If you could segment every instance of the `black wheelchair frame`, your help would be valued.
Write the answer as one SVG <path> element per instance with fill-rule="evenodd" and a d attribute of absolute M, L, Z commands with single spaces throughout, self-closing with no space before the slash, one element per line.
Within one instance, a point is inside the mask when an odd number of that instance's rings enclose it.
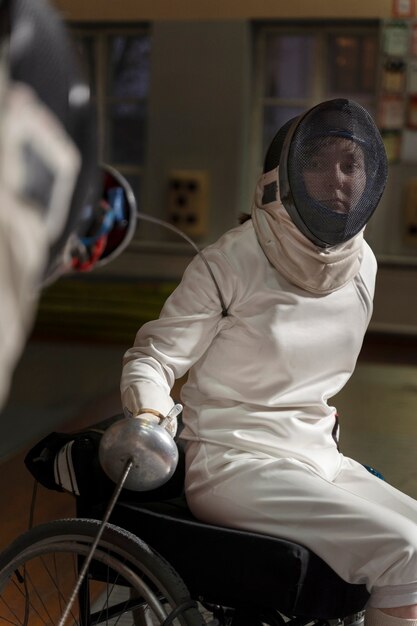
<path fill-rule="evenodd" d="M 36 610 L 30 606 L 29 582 L 25 580 L 26 564 L 35 558 L 45 559 L 55 553 L 70 552 L 75 564 L 75 576 L 86 560 L 91 546 L 96 545 L 96 554 L 85 579 L 77 591 L 78 626 L 91 626 L 102 623 L 113 625 L 128 611 L 132 614 L 134 626 L 148 626 L 178 624 L 185 626 L 303 626 L 314 622 L 317 626 L 360 625 L 364 618 L 364 609 L 369 597 L 366 586 L 346 583 L 320 558 L 304 546 L 275 537 L 208 524 L 195 519 L 188 508 L 184 495 L 185 462 L 183 449 L 179 443 L 179 462 L 173 478 L 156 490 L 138 493 L 122 489 L 99 544 L 95 544 L 102 520 L 107 514 L 109 497 L 114 487 L 99 465 L 97 452 L 101 433 L 120 415 L 75 435 L 52 434 L 37 444 L 25 460 L 27 467 L 45 487 L 57 489 L 51 470 L 56 453 L 74 436 L 78 436 L 78 456 L 75 462 L 81 465 L 80 478 L 87 473 L 83 463 L 87 458 L 91 475 L 76 499 L 76 517 L 69 520 L 58 520 L 34 528 L 15 540 L 0 556 L 0 600 L 3 600 L 3 586 L 18 582 L 25 606 L 18 609 L 25 617 L 6 619 L 5 623 L 32 626 L 26 614 Z M 98 612 L 90 604 L 90 586 L 94 581 L 112 583 L 130 590 L 130 598 Z M 61 621 L 48 619 L 40 623 L 61 626 Z M 50 577 L 60 577 L 56 563 Z M 367 467 L 370 472 L 382 478 L 374 469 Z M 0 607 L 0 621 L 4 620 Z"/>
<path fill-rule="evenodd" d="M 365 586 L 349 584 L 340 578 L 325 562 L 306 547 L 274 537 L 207 524 L 194 518 L 188 508 L 182 491 L 184 466 L 180 461 L 168 499 L 153 498 L 150 492 L 147 502 L 135 502 L 133 498 L 124 498 L 122 494 L 111 515 L 110 522 L 135 534 L 171 564 L 188 588 L 191 598 L 210 610 L 220 626 L 255 626 L 266 624 L 273 626 L 302 626 L 311 622 L 323 625 L 333 622 L 358 623 L 363 620 L 363 611 L 369 596 Z M 103 503 L 93 501 L 89 498 L 77 497 L 77 513 L 80 517 L 101 519 L 104 511 Z"/>

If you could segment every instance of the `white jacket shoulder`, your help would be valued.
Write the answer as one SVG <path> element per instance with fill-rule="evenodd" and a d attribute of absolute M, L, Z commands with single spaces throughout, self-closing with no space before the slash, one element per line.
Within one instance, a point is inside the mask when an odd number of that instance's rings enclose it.
<path fill-rule="evenodd" d="M 209 256 L 219 254 L 223 256 L 233 270 L 240 274 L 245 267 L 251 267 L 255 261 L 259 264 L 259 259 L 263 259 L 264 256 L 258 242 L 255 231 L 251 219 L 242 224 L 230 230 L 223 235 L 213 244 L 207 247 L 203 252 Z"/>

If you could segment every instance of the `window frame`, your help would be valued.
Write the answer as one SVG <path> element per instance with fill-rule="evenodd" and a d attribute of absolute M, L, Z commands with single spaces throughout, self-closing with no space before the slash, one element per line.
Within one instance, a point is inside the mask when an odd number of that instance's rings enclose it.
<path fill-rule="evenodd" d="M 145 182 L 146 168 L 147 140 L 145 135 L 144 158 L 142 164 L 126 163 L 119 163 L 110 159 L 110 140 L 109 117 L 108 113 L 112 104 L 120 102 L 120 98 L 112 97 L 107 88 L 109 55 L 110 49 L 109 43 L 112 36 L 134 36 L 147 35 L 151 42 L 152 34 L 150 25 L 142 22 L 132 23 L 114 23 L 107 25 L 100 23 L 90 23 L 70 22 L 69 26 L 76 43 L 79 39 L 91 37 L 95 62 L 94 67 L 94 86 L 95 90 L 93 99 L 96 109 L 96 115 L 98 150 L 99 160 L 114 167 L 125 177 L 135 176 L 139 179 L 142 193 Z M 148 108 L 149 98 L 149 90 L 147 97 L 139 98 L 123 98 L 124 102 L 133 102 L 143 104 Z M 135 197 L 139 192 L 135 190 Z"/>
<path fill-rule="evenodd" d="M 380 48 L 381 30 L 380 20 L 345 21 L 325 21 L 307 20 L 303 22 L 283 21 L 278 23 L 256 23 L 253 30 L 254 70 L 254 97 L 252 109 L 251 148 L 251 173 L 257 176 L 261 172 L 263 157 L 263 138 L 264 110 L 267 105 L 304 106 L 306 110 L 323 100 L 335 97 L 342 97 L 342 93 L 329 95 L 326 68 L 326 61 L 327 39 L 329 35 L 341 35 L 350 36 L 372 34 L 376 36 L 376 68 L 375 89 L 372 95 L 368 98 L 356 93 L 349 94 L 352 98 L 365 105 L 372 115 L 376 116 L 380 67 L 379 69 L 378 57 Z M 313 69 L 311 80 L 311 94 L 305 98 L 295 98 L 289 99 L 265 96 L 265 66 L 267 37 L 272 34 L 281 35 L 295 35 L 312 36 L 314 40 L 313 47 L 314 60 L 312 65 Z"/>

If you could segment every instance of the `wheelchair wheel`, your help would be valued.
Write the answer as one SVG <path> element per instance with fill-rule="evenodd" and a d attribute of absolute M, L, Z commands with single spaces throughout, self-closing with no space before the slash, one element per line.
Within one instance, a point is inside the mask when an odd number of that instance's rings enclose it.
<path fill-rule="evenodd" d="M 86 576 L 65 625 L 70 626 L 91 626 L 104 623 L 108 626 L 143 626 L 164 625 L 201 626 L 205 623 L 182 580 L 168 563 L 134 535 L 118 527 L 108 524 L 95 551 Z M 77 580 L 77 574 L 98 532 L 100 521 L 84 519 L 65 519 L 44 524 L 33 528 L 16 539 L 0 556 L 0 624 L 19 626 L 56 626 L 59 622 Z"/>

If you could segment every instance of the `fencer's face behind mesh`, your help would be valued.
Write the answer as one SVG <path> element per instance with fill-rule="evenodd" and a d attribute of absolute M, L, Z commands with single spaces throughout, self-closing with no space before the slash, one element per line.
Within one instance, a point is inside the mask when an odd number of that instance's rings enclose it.
<path fill-rule="evenodd" d="M 306 161 L 303 170 L 304 181 L 307 193 L 315 201 L 332 211 L 339 214 L 346 214 L 355 209 L 361 198 L 366 186 L 366 173 L 365 156 L 361 147 L 352 140 L 338 137 L 314 141 L 310 149 L 306 151 Z"/>
<path fill-rule="evenodd" d="M 296 120 L 288 132 L 281 155 L 279 171 L 281 200 L 294 222 L 304 235 L 321 247 L 333 246 L 349 240 L 363 228 L 376 208 L 385 186 L 387 175 L 387 161 L 382 139 L 369 113 L 355 102 L 342 99 L 336 99 L 318 105 Z"/>

